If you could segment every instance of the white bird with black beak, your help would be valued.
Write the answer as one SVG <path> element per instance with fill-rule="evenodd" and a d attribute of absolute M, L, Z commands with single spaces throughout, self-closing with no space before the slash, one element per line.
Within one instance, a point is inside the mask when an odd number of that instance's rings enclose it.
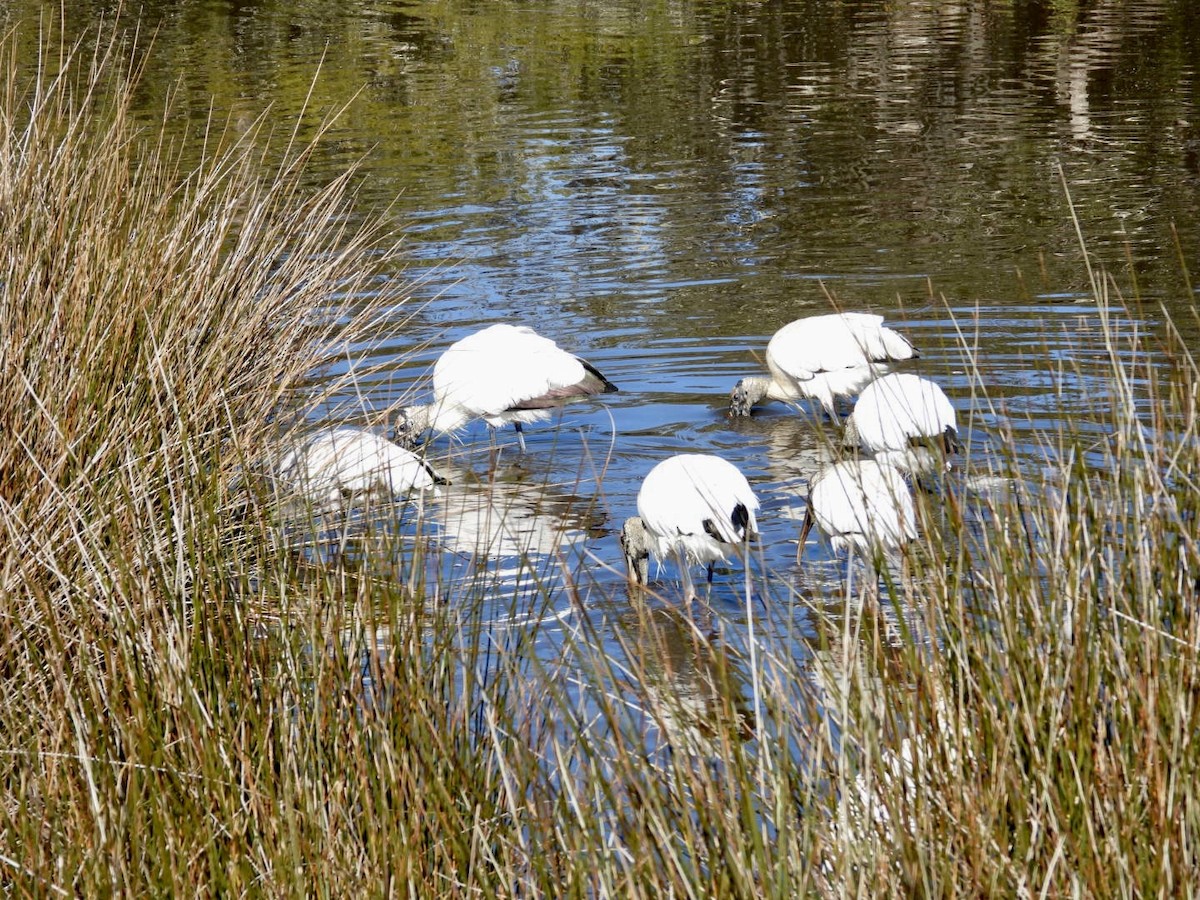
<path fill-rule="evenodd" d="M 846 425 L 845 440 L 848 446 L 857 446 L 881 463 L 890 464 L 913 476 L 934 472 L 945 467 L 948 455 L 959 450 L 956 413 L 952 404 L 939 385 L 927 379 L 911 374 L 888 374 L 868 384 L 863 390 Z"/>
<path fill-rule="evenodd" d="M 853 396 L 872 380 L 888 371 L 888 363 L 918 357 L 919 353 L 906 338 L 884 325 L 882 316 L 862 313 L 841 313 L 806 317 L 779 328 L 767 345 L 766 361 L 772 377 L 747 377 L 738 382 L 731 394 L 731 412 L 735 415 L 750 415 L 754 406 L 769 399 L 795 404 L 806 398 L 818 401 L 833 420 L 837 421 L 836 398 Z"/>
<path fill-rule="evenodd" d="M 427 492 L 438 495 L 437 485 L 449 483 L 417 455 L 368 430 L 352 426 L 336 426 L 315 431 L 296 443 L 284 454 L 277 468 L 279 483 L 293 497 L 302 498 L 316 507 L 343 505 L 365 494 L 398 497 Z"/>
<path fill-rule="evenodd" d="M 673 556 L 680 568 L 686 603 L 697 597 L 690 569 L 693 565 L 706 565 L 711 583 L 713 562 L 726 559 L 730 550 L 742 550 L 757 534 L 756 514 L 759 503 L 747 480 L 735 466 L 720 457 L 703 454 L 680 454 L 659 462 L 645 477 L 637 498 L 638 516 L 627 519 L 621 532 L 621 543 L 630 576 L 639 586 L 648 584 L 648 563 L 650 553 L 660 560 Z"/>
<path fill-rule="evenodd" d="M 480 417 L 494 428 L 510 423 L 514 424 L 522 452 L 526 449 L 521 425 L 549 418 L 554 409 L 572 401 L 618 390 L 610 381 L 591 364 L 559 348 L 554 341 L 541 336 L 528 327 L 496 324 L 461 339 L 444 351 L 433 368 L 433 402 L 428 405 L 407 407 L 399 412 L 394 431 L 397 440 L 411 447 L 427 429 L 441 434 L 455 430 Z"/>
<path fill-rule="evenodd" d="M 917 536 L 913 497 L 903 474 L 893 466 L 873 460 L 850 460 L 831 465 L 811 481 L 806 513 L 799 540 L 797 564 L 802 557 L 808 534 L 814 522 L 829 541 L 834 552 L 846 549 L 850 558 L 857 552 L 877 562 Z"/>

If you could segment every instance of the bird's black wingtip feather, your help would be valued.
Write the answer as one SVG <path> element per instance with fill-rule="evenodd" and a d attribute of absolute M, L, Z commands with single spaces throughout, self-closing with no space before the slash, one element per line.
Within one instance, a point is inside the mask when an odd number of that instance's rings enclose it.
<path fill-rule="evenodd" d="M 608 379 L 593 365 L 585 360 L 580 359 L 580 361 L 589 374 L 600 382 L 600 387 L 598 393 L 611 393 L 616 392 L 620 389 Z"/>
<path fill-rule="evenodd" d="M 737 503 L 731 515 L 731 521 L 736 531 L 744 531 L 748 526 L 750 517 L 748 509 L 744 503 Z"/>

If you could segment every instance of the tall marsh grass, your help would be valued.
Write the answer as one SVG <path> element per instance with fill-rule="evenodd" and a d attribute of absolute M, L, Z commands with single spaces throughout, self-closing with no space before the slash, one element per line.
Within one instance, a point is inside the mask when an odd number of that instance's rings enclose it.
<path fill-rule="evenodd" d="M 1121 305 L 1103 272 L 1094 281 L 1107 355 L 1104 396 L 1092 397 L 1091 428 L 1047 434 L 1044 475 L 1032 480 L 1016 457 L 964 461 L 963 482 L 1000 487 L 933 501 L 904 581 L 852 616 L 812 602 L 818 638 L 810 655 L 761 637 L 718 642 L 683 615 L 636 606 L 617 627 L 623 652 L 604 653 L 586 583 L 566 582 L 579 614 L 556 627 L 557 656 L 536 652 L 538 619 L 496 630 L 484 613 L 489 598 L 469 583 L 434 604 L 420 544 L 394 579 L 340 565 L 298 566 L 277 544 L 271 510 L 251 489 L 255 467 L 301 407 L 331 347 L 370 332 L 387 295 L 345 320 L 328 315 L 339 297 L 377 296 L 365 262 L 388 250 L 380 224 L 352 225 L 349 175 L 319 190 L 305 186 L 306 148 L 257 126 L 249 135 L 213 131 L 198 165 L 129 112 L 137 75 L 122 68 L 129 48 L 117 37 L 93 52 L 49 52 L 36 68 L 8 46 L 0 120 L 0 524 L 4 626 L 0 646 L 0 874 L 15 894 L 405 894 L 413 896 L 1184 895 L 1195 893 L 1200 816 L 1197 769 L 1198 374 L 1192 350 L 1169 328 L 1160 337 L 1123 331 L 1106 316 Z M 760 585 L 750 615 L 811 599 L 782 576 Z M 1001 406 L 978 378 L 978 407 Z"/>

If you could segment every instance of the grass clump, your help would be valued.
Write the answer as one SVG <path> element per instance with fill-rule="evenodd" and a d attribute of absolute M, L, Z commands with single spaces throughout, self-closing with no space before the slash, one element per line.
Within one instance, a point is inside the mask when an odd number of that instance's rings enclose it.
<path fill-rule="evenodd" d="M 0 99 L 0 382 L 0 587 L 5 625 L 0 667 L 0 731 L 5 735 L 2 851 L 5 876 L 34 893 L 247 886 L 261 862 L 241 843 L 258 830 L 259 781 L 276 783 L 280 761 L 264 739 L 280 722 L 263 720 L 264 735 L 245 728 L 251 707 L 274 701 L 262 688 L 263 642 L 247 614 L 256 592 L 287 597 L 260 551 L 271 543 L 267 524 L 247 501 L 245 472 L 278 440 L 299 392 L 336 342 L 361 338 L 372 322 L 372 308 L 330 313 L 338 297 L 379 297 L 367 261 L 391 256 L 380 222 L 358 226 L 350 216 L 350 173 L 318 189 L 305 184 L 307 149 L 268 134 L 265 119 L 244 133 L 209 128 L 202 157 L 193 164 L 165 135 L 136 120 L 131 109 L 138 76 L 136 36 L 112 30 L 89 49 L 44 42 L 39 60 L 18 58 L 15 34 L 3 42 L 4 89 Z M 266 149 L 282 145 L 281 161 L 266 167 Z"/>
<path fill-rule="evenodd" d="M 1119 296 L 1112 278 L 1098 270 L 1093 278 L 1102 347 L 1082 346 L 1076 360 L 1091 357 L 1089 372 L 1067 362 L 1054 375 L 1063 426 L 1055 433 L 1036 432 L 1038 467 L 1011 449 L 993 458 L 967 461 L 966 483 L 989 483 L 993 490 L 950 503 L 923 533 L 918 572 L 906 589 L 917 626 L 898 647 L 884 651 L 869 641 L 838 648 L 826 673 L 849 744 L 839 746 L 838 796 L 831 890 L 890 895 L 921 893 L 1023 896 L 1190 895 L 1194 892 L 1200 815 L 1195 786 L 1200 758 L 1194 742 L 1200 630 L 1197 603 L 1200 495 L 1194 357 L 1163 309 L 1164 328 L 1150 330 Z M 980 413 L 998 424 L 1001 445 L 1018 446 L 1002 423 L 1014 421 L 980 376 Z"/>

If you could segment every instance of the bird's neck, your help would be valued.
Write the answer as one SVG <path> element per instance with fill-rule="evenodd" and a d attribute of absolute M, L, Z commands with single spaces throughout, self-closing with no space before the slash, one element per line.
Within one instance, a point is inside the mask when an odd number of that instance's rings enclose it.
<path fill-rule="evenodd" d="M 423 408 L 427 427 L 438 433 L 443 433 L 455 430 L 465 424 L 469 417 L 467 413 L 461 406 L 452 403 L 436 402 Z"/>
<path fill-rule="evenodd" d="M 623 525 L 620 540 L 629 574 L 637 584 L 644 585 L 648 582 L 648 556 L 650 549 L 647 534 L 643 520 L 639 517 L 630 517 Z"/>
<path fill-rule="evenodd" d="M 861 437 L 854 414 L 851 414 L 845 421 L 842 443 L 843 448 L 856 451 L 860 449 Z"/>
<path fill-rule="evenodd" d="M 750 395 L 756 404 L 765 399 L 785 402 L 794 400 L 798 394 L 788 386 L 773 378 L 755 377 L 749 379 L 748 387 Z"/>

